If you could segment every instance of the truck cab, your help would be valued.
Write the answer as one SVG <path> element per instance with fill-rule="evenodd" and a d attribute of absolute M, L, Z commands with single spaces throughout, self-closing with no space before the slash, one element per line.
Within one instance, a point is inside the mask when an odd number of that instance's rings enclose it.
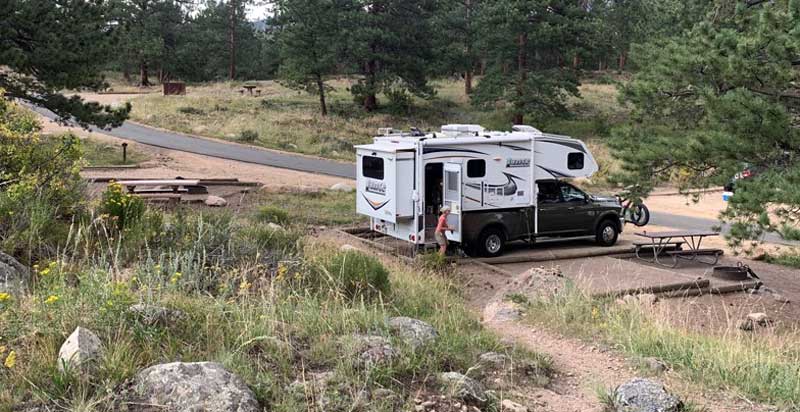
<path fill-rule="evenodd" d="M 501 255 L 508 242 L 519 240 L 533 241 L 537 238 L 594 236 L 597 243 L 603 246 L 614 246 L 623 228 L 621 217 L 621 206 L 616 198 L 591 195 L 567 182 L 555 179 L 537 180 L 537 206 L 492 213 L 474 214 L 466 213 L 464 217 L 464 233 L 472 234 L 465 241 L 471 251 L 484 256 L 492 257 Z"/>

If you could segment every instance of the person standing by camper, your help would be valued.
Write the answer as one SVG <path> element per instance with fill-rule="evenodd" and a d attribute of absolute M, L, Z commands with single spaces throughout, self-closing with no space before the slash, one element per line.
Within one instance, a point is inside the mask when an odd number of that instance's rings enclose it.
<path fill-rule="evenodd" d="M 440 255 L 445 256 L 448 244 L 447 239 L 445 233 L 448 230 L 452 232 L 452 228 L 448 226 L 447 221 L 447 217 L 450 213 L 450 208 L 447 206 L 441 208 L 440 213 L 435 231 L 435 238 L 437 242 L 440 247 L 439 252 Z"/>

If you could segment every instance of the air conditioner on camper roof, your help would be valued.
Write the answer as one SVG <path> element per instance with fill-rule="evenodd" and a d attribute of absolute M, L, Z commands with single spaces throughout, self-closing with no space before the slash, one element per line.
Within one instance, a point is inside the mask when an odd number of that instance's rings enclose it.
<path fill-rule="evenodd" d="M 534 127 L 527 125 L 516 125 L 512 126 L 512 131 L 519 132 L 524 132 L 537 133 L 541 134 L 542 132 Z"/>
<path fill-rule="evenodd" d="M 451 124 L 447 125 L 443 125 L 441 129 L 441 133 L 462 133 L 479 134 L 483 133 L 485 129 L 481 125 L 467 124 Z"/>

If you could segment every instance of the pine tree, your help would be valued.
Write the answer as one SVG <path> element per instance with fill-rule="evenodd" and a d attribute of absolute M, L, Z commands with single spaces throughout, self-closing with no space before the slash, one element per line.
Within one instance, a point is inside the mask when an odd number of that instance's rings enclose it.
<path fill-rule="evenodd" d="M 429 26 L 436 4 L 434 0 L 359 0 L 356 7 L 347 17 L 346 27 L 347 31 L 341 40 L 344 44 L 346 60 L 364 77 L 350 89 L 355 98 L 368 111 L 375 110 L 378 106 L 377 95 L 382 92 L 404 93 L 406 91 L 425 97 L 433 95 L 433 89 L 427 84 L 428 62 L 433 61 L 432 48 L 433 29 Z"/>
<path fill-rule="evenodd" d="M 755 239 L 766 230 L 778 231 L 786 237 L 797 238 L 800 215 L 800 96 L 798 69 L 800 60 L 800 0 L 757 1 L 753 0 L 734 2 L 720 0 L 700 23 L 684 36 L 634 48 L 632 56 L 642 69 L 624 90 L 624 98 L 634 106 L 634 122 L 617 132 L 613 143 L 614 151 L 623 162 L 625 168 L 616 178 L 622 184 L 641 184 L 639 195 L 644 195 L 656 184 L 678 176 L 684 189 L 723 185 L 746 165 L 759 172 L 755 178 L 740 182 L 723 218 L 732 222 L 732 234 L 735 245 L 743 239 Z"/>
<path fill-rule="evenodd" d="M 323 116 L 327 115 L 326 94 L 329 88 L 325 83 L 325 76 L 334 73 L 337 67 L 338 45 L 342 32 L 341 27 L 344 13 L 353 9 L 354 2 L 349 0 L 281 0 L 276 3 L 276 13 L 279 26 L 278 41 L 280 47 L 281 63 L 279 74 L 286 86 L 318 95 L 320 102 L 320 111 Z"/>
<path fill-rule="evenodd" d="M 514 124 L 522 124 L 526 113 L 539 118 L 559 115 L 566 112 L 565 101 L 567 96 L 579 96 L 577 73 L 565 63 L 569 52 L 582 42 L 588 32 L 589 21 L 586 10 L 576 2 L 567 0 L 500 0 L 486 3 L 481 12 L 482 30 L 488 64 L 487 73 L 476 89 L 472 100 L 476 104 L 493 108 L 499 102 L 508 103 Z"/>
<path fill-rule="evenodd" d="M 84 127 L 92 124 L 103 127 L 120 125 L 128 115 L 131 107 L 113 108 L 93 103 L 85 103 L 78 96 L 66 97 L 58 91 L 65 89 L 99 89 L 106 87 L 100 70 L 112 52 L 113 28 L 108 7 L 100 0 L 72 1 L 68 0 L 35 1 L 13 0 L 0 1 L 0 62 L 6 68 L 0 68 L 0 89 L 5 89 L 5 98 L 17 98 L 49 109 L 64 119 L 73 118 Z"/>

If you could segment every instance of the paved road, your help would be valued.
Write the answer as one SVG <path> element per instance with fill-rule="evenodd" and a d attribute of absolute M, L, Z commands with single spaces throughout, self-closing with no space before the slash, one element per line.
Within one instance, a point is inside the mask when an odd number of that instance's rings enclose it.
<path fill-rule="evenodd" d="M 93 132 L 100 133 L 153 146 L 220 158 L 295 170 L 313 173 L 317 173 L 339 177 L 355 179 L 355 164 L 260 149 L 253 147 L 194 137 L 184 134 L 156 129 L 129 122 L 125 122 L 122 126 L 109 130 L 91 128 Z M 29 108 L 50 119 L 55 119 L 56 115 L 49 110 L 37 107 L 28 106 Z"/>
<path fill-rule="evenodd" d="M 346 178 L 355 179 L 355 166 L 351 163 L 340 162 L 260 149 L 247 146 L 194 137 L 180 133 L 161 130 L 129 122 L 125 122 L 122 126 L 111 130 L 93 128 L 92 131 L 153 146 L 203 155 L 307 172 L 323 174 Z M 682 229 L 709 229 L 720 226 L 716 220 L 676 215 L 660 212 L 651 212 L 651 224 Z M 777 234 L 769 233 L 764 239 L 769 242 L 788 245 L 796 245 L 800 243 L 784 241 Z M 28 106 L 33 110 L 53 120 L 56 115 L 46 109 Z M 725 225 L 722 232 L 727 232 L 729 228 Z"/>

